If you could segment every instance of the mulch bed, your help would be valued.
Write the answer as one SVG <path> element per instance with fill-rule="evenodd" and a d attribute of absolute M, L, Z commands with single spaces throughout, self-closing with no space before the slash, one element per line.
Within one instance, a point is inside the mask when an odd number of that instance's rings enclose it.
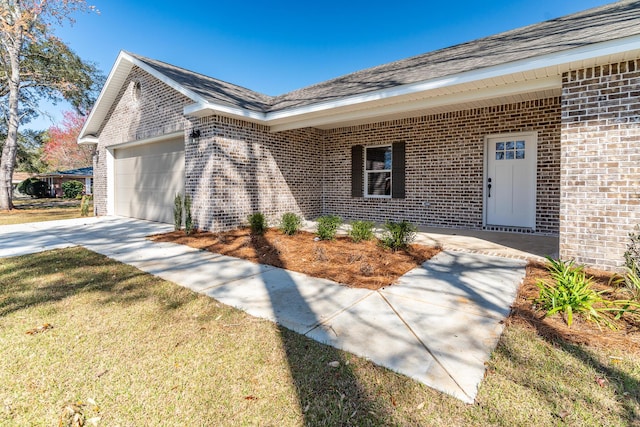
<path fill-rule="evenodd" d="M 537 281 L 541 279 L 551 280 L 549 274 L 543 263 L 530 262 L 527 267 L 526 277 L 519 291 L 510 316 L 507 322 L 515 322 L 535 330 L 539 335 L 552 342 L 562 342 L 574 344 L 578 344 L 624 352 L 634 352 L 640 354 L 640 316 L 624 315 L 617 321 L 618 329 L 612 330 L 604 325 L 599 328 L 597 324 L 586 320 L 579 315 L 574 315 L 572 326 L 568 327 L 562 315 L 558 313 L 546 318 L 544 311 L 535 309 L 533 302 L 539 295 L 539 289 L 536 285 Z M 593 289 L 598 290 L 612 289 L 610 282 L 612 273 L 586 269 L 587 275 L 593 277 Z M 628 299 L 629 295 L 620 288 L 613 287 L 613 293 L 603 295 L 612 300 L 619 299 Z"/>
<path fill-rule="evenodd" d="M 177 243 L 220 254 L 246 259 L 254 262 L 287 269 L 316 277 L 329 279 L 348 286 L 375 290 L 392 284 L 401 276 L 440 252 L 439 248 L 415 244 L 411 245 L 405 250 L 391 251 L 380 246 L 376 241 L 353 243 L 349 237 L 338 236 L 334 241 L 315 241 L 315 234 L 301 231 L 291 237 L 275 229 L 270 229 L 262 236 L 252 235 L 248 227 L 220 233 L 198 232 L 188 236 L 182 231 L 150 236 L 152 241 Z"/>

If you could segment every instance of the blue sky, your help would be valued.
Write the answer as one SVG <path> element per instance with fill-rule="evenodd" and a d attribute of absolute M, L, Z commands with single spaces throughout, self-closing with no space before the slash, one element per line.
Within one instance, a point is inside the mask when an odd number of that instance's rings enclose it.
<path fill-rule="evenodd" d="M 286 1 L 254 1 L 234 2 L 155 0 L 87 0 L 101 10 L 100 14 L 78 14 L 75 25 L 57 29 L 56 34 L 84 59 L 94 62 L 107 76 L 120 50 L 125 50 L 167 62 L 270 95 L 277 95 L 365 68 L 404 58 L 612 2 L 605 0 L 577 0 L 409 1 L 398 2 L 326 0 L 322 2 Z M 60 112 L 70 107 L 42 105 L 54 118 L 40 118 L 26 127 L 43 130 L 61 119 Z"/>

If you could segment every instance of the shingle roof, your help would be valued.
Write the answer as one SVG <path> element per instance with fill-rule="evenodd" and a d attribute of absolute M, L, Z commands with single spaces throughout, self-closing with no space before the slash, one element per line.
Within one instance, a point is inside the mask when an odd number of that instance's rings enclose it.
<path fill-rule="evenodd" d="M 208 101 L 259 112 L 268 112 L 312 104 L 447 76 L 504 64 L 515 61 L 563 51 L 640 34 L 640 0 L 626 0 L 476 40 L 360 71 L 274 97 L 267 96 L 251 90 L 158 61 L 131 54 L 186 88 L 198 94 Z"/>
<path fill-rule="evenodd" d="M 48 173 L 41 174 L 38 176 L 58 176 L 62 175 L 77 176 L 93 176 L 93 167 L 86 167 L 84 168 L 79 168 L 70 170 L 60 171 L 56 171 Z"/>

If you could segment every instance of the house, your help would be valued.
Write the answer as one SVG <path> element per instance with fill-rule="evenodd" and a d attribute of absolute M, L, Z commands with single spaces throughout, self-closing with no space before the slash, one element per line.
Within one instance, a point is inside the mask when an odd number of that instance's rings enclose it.
<path fill-rule="evenodd" d="M 96 144 L 94 201 L 98 215 L 114 214 L 171 223 L 174 194 L 185 192 L 192 200 L 193 218 L 197 228 L 218 231 L 244 224 L 249 213 L 260 211 L 273 218 L 289 210 L 310 218 L 333 213 L 346 219 L 407 220 L 417 225 L 559 236 L 561 257 L 601 268 L 614 269 L 621 267 L 628 236 L 640 219 L 640 1 L 623 1 L 357 72 L 273 97 L 133 53 L 121 52 L 79 137 L 80 144 Z"/>
<path fill-rule="evenodd" d="M 84 188 L 83 193 L 88 195 L 92 194 L 93 180 L 93 167 L 85 167 L 76 169 L 39 174 L 36 177 L 47 183 L 49 188 L 51 197 L 63 197 L 63 191 L 62 184 L 65 182 L 74 180 L 82 183 Z"/>

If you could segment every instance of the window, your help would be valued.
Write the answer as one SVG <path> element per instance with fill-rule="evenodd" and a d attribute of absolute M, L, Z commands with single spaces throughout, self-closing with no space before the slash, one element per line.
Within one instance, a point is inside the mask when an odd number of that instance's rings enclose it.
<path fill-rule="evenodd" d="M 391 197 L 392 163 L 392 148 L 390 144 L 386 146 L 368 147 L 365 150 L 365 170 L 366 196 L 377 197 Z"/>
<path fill-rule="evenodd" d="M 351 146 L 351 196 L 355 198 L 362 197 L 405 199 L 405 142 L 395 142 L 389 145 L 365 147 L 361 145 Z"/>
<path fill-rule="evenodd" d="M 509 141 L 505 142 L 495 142 L 496 152 L 496 160 L 506 160 L 521 159 L 525 159 L 525 141 Z"/>

